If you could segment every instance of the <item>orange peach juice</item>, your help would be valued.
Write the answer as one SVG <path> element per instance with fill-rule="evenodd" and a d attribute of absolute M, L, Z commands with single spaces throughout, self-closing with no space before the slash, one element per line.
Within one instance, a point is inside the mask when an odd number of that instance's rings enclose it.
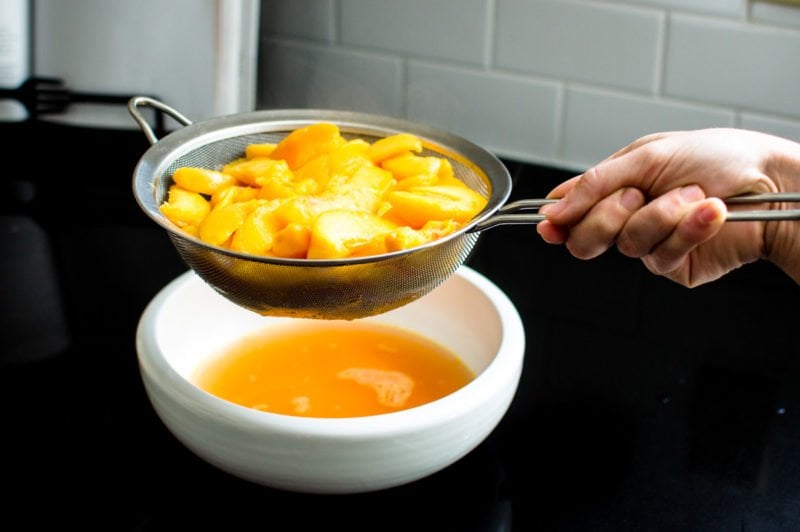
<path fill-rule="evenodd" d="M 313 417 L 355 417 L 382 414 L 415 407 L 443 397 L 466 385 L 476 376 L 456 355 L 432 340 L 399 327 L 371 322 L 328 322 L 310 324 L 298 323 L 268 328 L 262 332 L 242 339 L 203 367 L 196 376 L 195 382 L 208 392 L 239 405 L 280 414 Z"/>

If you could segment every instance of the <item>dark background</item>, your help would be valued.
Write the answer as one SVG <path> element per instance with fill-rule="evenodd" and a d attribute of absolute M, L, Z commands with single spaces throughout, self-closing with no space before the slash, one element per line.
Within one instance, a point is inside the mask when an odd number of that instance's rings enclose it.
<path fill-rule="evenodd" d="M 136 325 L 145 305 L 168 282 L 186 270 L 165 234 L 138 209 L 130 189 L 133 167 L 149 146 L 141 131 L 88 128 L 33 121 L 0 124 L 6 163 L 0 183 L 0 318 L 0 394 L 3 418 L 2 476 L 6 490 L 3 519 L 30 530 L 44 524 L 106 530 L 165 530 L 213 527 L 225 529 L 470 530 L 705 531 L 800 530 L 800 287 L 767 262 L 749 265 L 712 284 L 690 290 L 649 274 L 640 263 L 611 251 L 592 261 L 575 260 L 561 247 L 544 245 L 532 226 L 501 226 L 483 233 L 468 263 L 499 285 L 517 305 L 526 326 L 526 362 L 518 393 L 506 417 L 484 444 L 452 467 L 413 484 L 376 493 L 351 496 L 314 496 L 281 492 L 241 481 L 197 459 L 170 435 L 150 407 L 139 378 L 134 341 Z M 514 179 L 513 199 L 540 197 L 569 174 L 553 169 L 505 161 Z"/>

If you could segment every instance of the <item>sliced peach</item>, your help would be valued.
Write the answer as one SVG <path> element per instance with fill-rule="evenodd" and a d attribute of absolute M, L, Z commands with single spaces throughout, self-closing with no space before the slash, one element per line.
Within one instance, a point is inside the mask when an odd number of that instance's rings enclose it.
<path fill-rule="evenodd" d="M 206 195 L 210 195 L 220 188 L 235 184 L 235 178 L 222 172 L 200 167 L 182 167 L 175 170 L 173 174 L 173 181 L 184 189 Z"/>
<path fill-rule="evenodd" d="M 237 202 L 247 201 L 256 198 L 257 189 L 249 186 L 233 185 L 232 186 L 224 187 L 217 189 L 211 197 L 211 204 L 214 208 L 219 205 L 224 205 Z"/>
<path fill-rule="evenodd" d="M 406 152 L 421 152 L 422 148 L 422 142 L 417 136 L 407 133 L 399 133 L 379 139 L 372 143 L 367 153 L 367 157 L 375 164 L 379 164 L 383 161 Z"/>
<path fill-rule="evenodd" d="M 333 198 L 336 204 L 344 208 L 375 213 L 384 195 L 395 182 L 390 172 L 373 165 L 364 165 L 357 170 L 352 177 L 347 178 L 341 175 L 339 179 L 335 179 L 330 183 L 323 196 L 327 198 Z"/>
<path fill-rule="evenodd" d="M 320 190 L 324 188 L 327 184 L 330 176 L 329 163 L 329 155 L 325 154 L 315 158 L 306 163 L 294 171 L 294 175 L 296 180 L 312 179 L 316 181 Z"/>
<path fill-rule="evenodd" d="M 292 258 L 305 258 L 307 254 L 309 247 L 311 235 L 311 231 L 309 227 L 303 224 L 291 223 L 276 233 L 272 249 L 272 254 L 279 257 Z"/>
<path fill-rule="evenodd" d="M 331 151 L 329 155 L 329 169 L 331 174 L 353 175 L 361 166 L 372 164 L 366 155 L 371 146 L 362 139 L 354 139 Z"/>
<path fill-rule="evenodd" d="M 383 161 L 380 166 L 392 173 L 396 179 L 400 180 L 421 174 L 428 175 L 437 178 L 444 159 L 430 156 L 418 156 L 410 152 L 406 152 L 399 155 Z"/>
<path fill-rule="evenodd" d="M 211 208 L 209 202 L 199 193 L 186 190 L 177 185 L 172 185 L 168 191 L 168 200 L 160 205 L 159 209 L 164 216 L 179 227 L 198 226 L 208 214 Z"/>
<path fill-rule="evenodd" d="M 260 157 L 268 157 L 273 152 L 276 147 L 276 143 L 256 143 L 254 144 L 250 144 L 246 146 L 245 153 L 245 158 L 250 159 Z"/>
<path fill-rule="evenodd" d="M 392 211 L 393 215 L 401 218 L 414 228 L 421 228 L 428 220 L 446 220 L 451 219 L 461 223 L 466 222 L 475 216 L 485 205 L 487 200 L 482 196 L 466 186 L 448 185 L 410 187 L 408 190 L 398 190 L 387 193 L 386 198 L 392 205 Z"/>
<path fill-rule="evenodd" d="M 252 254 L 266 254 L 272 247 L 279 226 L 272 215 L 277 206 L 275 202 L 270 202 L 257 207 L 248 214 L 241 225 L 235 232 L 231 241 L 231 249 Z"/>
<path fill-rule="evenodd" d="M 293 174 L 285 161 L 277 161 L 270 158 L 256 158 L 252 159 L 238 159 L 227 164 L 222 168 L 222 172 L 232 176 L 242 183 L 252 186 L 261 186 L 263 182 L 270 180 L 277 180 L 287 182 L 293 180 Z"/>
<path fill-rule="evenodd" d="M 419 231 L 407 226 L 401 226 L 387 235 L 385 239 L 385 244 L 388 251 L 398 251 L 413 248 L 424 244 L 429 241 L 425 235 Z"/>
<path fill-rule="evenodd" d="M 227 242 L 235 232 L 243 223 L 246 217 L 255 206 L 255 199 L 247 202 L 232 203 L 227 205 L 215 207 L 203 220 L 199 226 L 199 237 L 204 241 L 214 245 L 221 245 Z"/>
<path fill-rule="evenodd" d="M 364 254 L 382 253 L 386 251 L 385 242 L 386 235 L 396 228 L 396 225 L 373 214 L 346 210 L 330 210 L 319 215 L 312 226 L 311 237 L 307 258 L 312 259 L 332 259 L 348 257 L 355 253 Z M 364 253 L 368 249 L 370 253 Z"/>
<path fill-rule="evenodd" d="M 346 141 L 341 135 L 338 127 L 334 124 L 322 122 L 303 127 L 293 131 L 280 141 L 270 155 L 273 160 L 284 160 L 292 170 L 299 168 L 313 159 L 343 145 Z"/>

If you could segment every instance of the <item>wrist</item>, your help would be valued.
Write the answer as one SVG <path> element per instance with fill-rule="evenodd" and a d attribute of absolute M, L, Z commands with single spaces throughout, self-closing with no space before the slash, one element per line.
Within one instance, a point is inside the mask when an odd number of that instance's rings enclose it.
<path fill-rule="evenodd" d="M 800 283 L 800 220 L 768 222 L 765 234 L 765 250 L 767 259 L 774 263 L 798 283 Z M 767 165 L 767 174 L 772 178 L 780 192 L 800 192 L 800 143 L 782 139 L 771 156 Z M 789 209 L 800 209 L 800 203 L 785 204 L 782 208 Z"/>

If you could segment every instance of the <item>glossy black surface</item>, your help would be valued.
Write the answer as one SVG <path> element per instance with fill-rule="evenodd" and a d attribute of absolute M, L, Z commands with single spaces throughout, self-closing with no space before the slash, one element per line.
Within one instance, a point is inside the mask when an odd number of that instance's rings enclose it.
<path fill-rule="evenodd" d="M 138 211 L 129 186 L 134 164 L 149 146 L 140 132 L 90 129 L 32 123 L 0 124 L 5 167 L 0 182 L 0 295 L 0 389 L 3 417 L 4 520 L 32 529 L 44 524 L 106 530 L 262 529 L 267 530 L 441 530 L 732 531 L 800 530 L 800 287 L 766 263 L 750 265 L 711 285 L 689 290 L 648 274 L 641 265 L 612 251 L 591 262 L 571 258 L 563 248 L 544 245 L 531 226 L 502 226 L 485 232 L 468 263 L 506 290 L 524 317 L 528 344 L 524 374 L 512 407 L 494 433 L 473 453 L 436 475 L 400 488 L 354 496 L 314 496 L 274 491 L 231 477 L 191 455 L 161 424 L 142 391 L 133 339 L 140 313 L 159 289 L 186 269 L 163 232 Z M 555 170 L 507 162 L 514 177 L 514 198 L 539 197 L 569 175 Z"/>

